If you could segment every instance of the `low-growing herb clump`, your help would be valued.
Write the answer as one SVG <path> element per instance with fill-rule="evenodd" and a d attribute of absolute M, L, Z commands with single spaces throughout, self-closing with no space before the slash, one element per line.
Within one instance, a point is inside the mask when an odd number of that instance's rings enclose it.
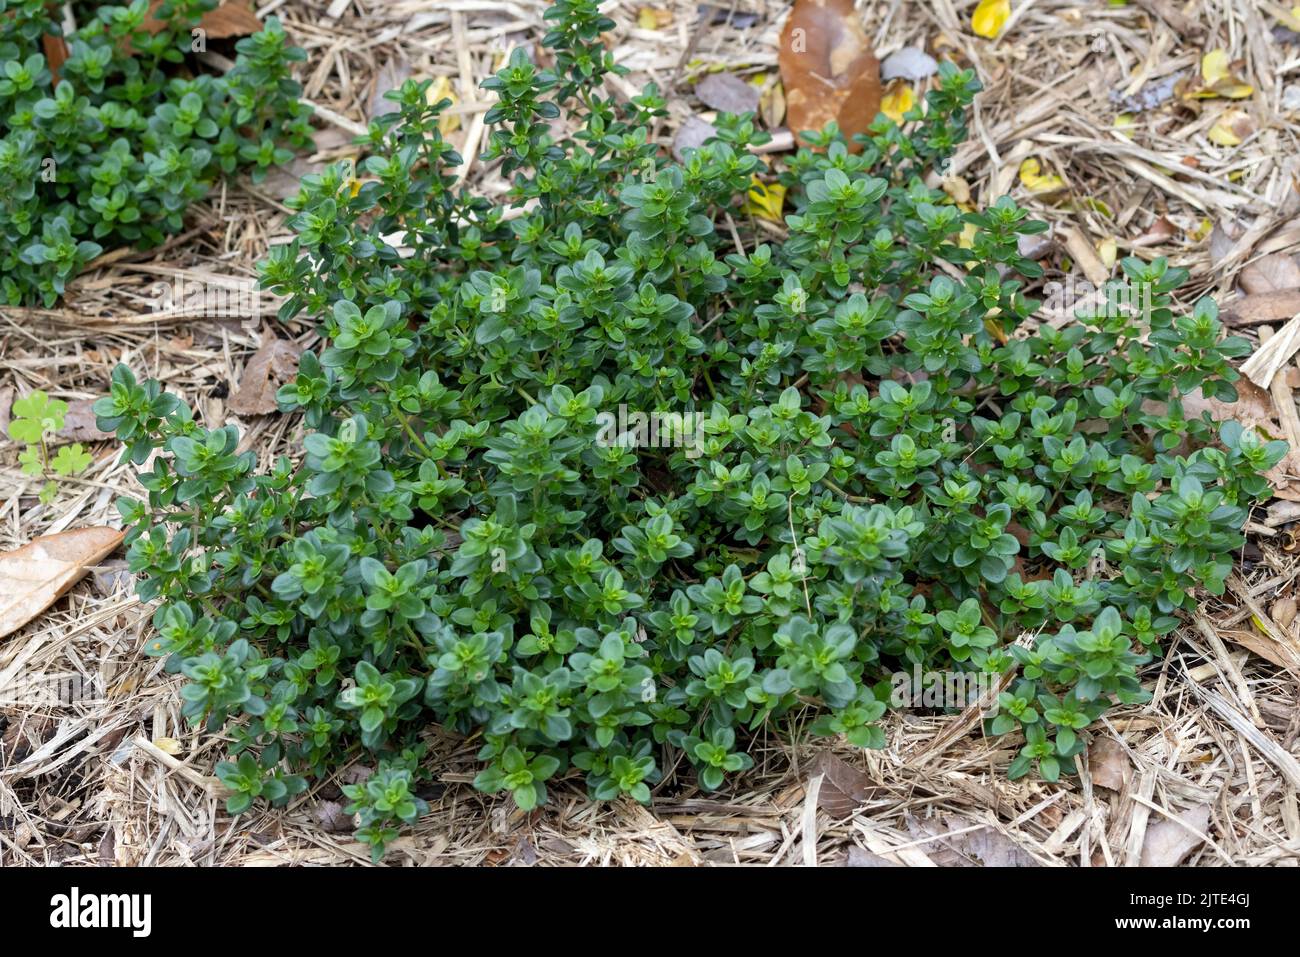
<path fill-rule="evenodd" d="M 578 776 L 595 798 L 647 800 L 670 767 L 712 790 L 749 765 L 752 732 L 813 712 L 812 732 L 880 748 L 893 675 L 915 669 L 996 676 L 1017 669 L 988 730 L 1025 737 L 1010 775 L 1069 773 L 1084 729 L 1112 703 L 1143 700 L 1137 673 L 1198 592 L 1221 593 L 1247 512 L 1285 448 L 1236 425 L 1184 417 L 1179 397 L 1194 388 L 1230 400 L 1243 340 L 1226 338 L 1209 298 L 1184 315 L 1170 296 L 1186 275 L 1161 261 L 1124 260 L 1122 281 L 1147 291 L 1143 313 L 1119 309 L 1057 327 L 1036 321 L 1025 284 L 1043 273 L 1018 253 L 1017 238 L 1044 229 L 1006 197 L 982 212 L 965 212 L 925 182 L 962 140 L 975 77 L 950 65 L 900 127 L 882 115 L 854 153 L 832 127 L 789 160 L 779 178 L 792 204 L 783 238 L 769 240 L 744 210 L 753 178 L 773 179 L 748 146 L 764 141 L 751 117 L 722 117 L 716 139 L 673 164 L 647 133 L 666 113 L 655 89 L 624 103 L 597 92 L 610 63 L 595 0 L 563 0 L 549 10 L 548 70 L 517 50 L 487 87 L 499 97 L 483 163 L 499 163 L 515 185 L 505 206 L 452 189 L 458 157 L 443 139 L 423 81 L 389 93 L 398 110 L 371 123 L 359 191 L 343 164 L 305 179 L 292 224 L 298 236 L 262 264 L 263 284 L 286 298 L 280 317 L 315 317 L 326 344 L 278 394 L 283 411 L 302 414 L 306 455 L 259 470 L 233 426 L 205 430 L 176 399 L 121 367 L 96 413 L 125 440 L 149 498 L 121 503 L 142 599 L 159 601 L 150 651 L 186 677 L 184 713 L 232 737 L 232 760 L 219 767 L 237 812 L 259 797 L 283 804 L 315 777 L 359 759 L 377 770 L 347 793 L 375 852 L 420 811 L 421 731 L 434 722 L 481 739 L 479 787 L 533 809 L 558 777 Z"/>
<path fill-rule="evenodd" d="M 289 74 L 292 64 L 305 58 L 303 51 L 290 45 L 277 19 L 271 18 L 259 34 L 238 40 L 235 66 L 222 76 L 182 71 L 187 55 L 207 45 L 199 24 L 203 13 L 217 8 L 217 0 L 168 0 L 152 12 L 157 33 L 144 29 L 150 20 L 149 0 L 136 0 L 128 6 L 84 5 L 82 26 L 66 37 L 69 58 L 53 72 L 42 51 L 42 38 L 62 35 L 60 5 L 40 0 L 0 0 L 0 115 L 4 122 L 0 163 L 0 300 L 15 305 L 39 300 L 51 306 L 83 267 L 107 248 L 123 245 L 148 247 L 181 230 L 186 207 L 203 197 L 220 176 L 248 167 L 255 182 L 310 142 L 309 109 L 298 100 L 302 90 Z"/>

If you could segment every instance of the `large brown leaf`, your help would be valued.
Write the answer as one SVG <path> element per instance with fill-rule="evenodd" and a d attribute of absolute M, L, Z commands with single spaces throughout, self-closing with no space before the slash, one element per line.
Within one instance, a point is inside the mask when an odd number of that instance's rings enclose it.
<path fill-rule="evenodd" d="M 202 17 L 199 27 L 205 31 L 207 39 L 223 39 L 248 36 L 261 31 L 262 25 L 254 12 L 250 0 L 228 0 Z M 163 0 L 151 0 L 148 16 L 143 28 L 153 35 L 164 28 L 163 22 L 154 18 L 153 13 L 162 4 Z"/>
<path fill-rule="evenodd" d="M 238 388 L 228 401 L 230 409 L 240 415 L 265 415 L 277 411 L 276 393 L 278 386 L 292 378 L 297 370 L 301 347 L 291 341 L 268 336 L 264 343 L 247 362 Z"/>
<path fill-rule="evenodd" d="M 0 637 L 7 636 L 33 619 L 69 590 L 94 565 L 117 548 L 124 536 L 124 531 L 105 527 L 93 527 L 67 531 L 38 538 L 15 550 L 0 554 Z"/>
<path fill-rule="evenodd" d="M 1143 867 L 1173 867 L 1178 865 L 1193 851 L 1205 843 L 1203 835 L 1207 834 L 1211 809 L 1209 805 L 1201 805 L 1182 812 L 1175 818 L 1163 818 L 1150 826 L 1145 835 L 1140 858 Z"/>
<path fill-rule="evenodd" d="M 837 818 L 845 818 L 852 814 L 861 804 L 871 799 L 880 789 L 865 772 L 851 766 L 828 751 L 820 751 L 814 760 L 807 774 L 808 780 L 822 774 L 823 781 L 818 792 L 817 802 L 819 807 Z"/>
<path fill-rule="evenodd" d="M 63 65 L 69 57 L 69 48 L 64 38 L 47 34 L 42 36 L 42 44 L 43 52 L 52 76 L 52 87 L 57 87 L 60 80 L 60 71 Z"/>
<path fill-rule="evenodd" d="M 851 0 L 797 0 L 781 34 L 778 60 L 786 97 L 788 125 L 797 138 L 804 131 L 819 131 L 832 120 L 836 121 L 846 138 L 865 132 L 879 111 L 881 96 L 879 65 Z"/>

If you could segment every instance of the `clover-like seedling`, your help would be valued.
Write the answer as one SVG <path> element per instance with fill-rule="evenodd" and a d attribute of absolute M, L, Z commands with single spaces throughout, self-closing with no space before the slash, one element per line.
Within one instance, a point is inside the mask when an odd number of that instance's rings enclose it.
<path fill-rule="evenodd" d="M 68 407 L 66 402 L 50 398 L 44 391 L 36 390 L 13 401 L 8 432 L 10 437 L 26 446 L 18 455 L 23 473 L 36 477 L 52 474 L 63 477 L 73 476 L 82 472 L 91 464 L 92 458 L 80 443 L 61 446 L 52 455 L 50 446 L 59 430 L 63 428 Z M 39 500 L 44 504 L 50 504 L 58 493 L 58 482 L 49 479 L 40 487 Z"/>

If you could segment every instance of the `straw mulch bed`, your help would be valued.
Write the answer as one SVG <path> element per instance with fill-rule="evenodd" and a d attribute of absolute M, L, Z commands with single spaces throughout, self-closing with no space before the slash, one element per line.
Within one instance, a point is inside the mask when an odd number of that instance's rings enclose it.
<path fill-rule="evenodd" d="M 528 817 L 471 789 L 476 743 L 437 737 L 428 818 L 394 845 L 387 864 L 985 864 L 1113 866 L 1174 859 L 1203 866 L 1300 862 L 1299 633 L 1295 617 L 1296 506 L 1281 498 L 1255 516 L 1229 595 L 1207 602 L 1146 675 L 1152 703 L 1114 711 L 1092 731 L 1089 768 L 1058 785 L 1004 778 L 1013 750 L 954 717 L 891 715 L 887 750 L 865 753 L 796 734 L 762 743 L 756 768 L 727 792 L 708 796 L 681 779 L 661 788 L 654 806 L 589 804 L 574 782 L 558 785 L 548 808 Z M 1279 25 L 1278 8 L 1267 2 L 1139 0 L 1120 7 L 1055 0 L 1016 2 L 1013 21 L 997 42 L 970 34 L 971 1 L 867 3 L 867 27 L 882 57 L 904 45 L 945 44 L 978 69 L 986 87 L 954 170 L 980 205 L 1007 191 L 1054 225 L 1055 245 L 1046 255 L 1057 276 L 1065 255 L 1081 266 L 1112 238 L 1119 255 L 1165 255 L 1193 272 L 1192 295 L 1207 291 L 1231 303 L 1264 255 L 1291 255 L 1300 236 L 1295 178 L 1300 36 Z M 0 864 L 332 864 L 368 862 L 344 815 L 337 781 L 322 785 L 285 811 L 228 818 L 212 770 L 223 743 L 194 732 L 179 719 L 177 682 L 139 652 L 151 625 L 118 561 L 98 569 L 45 615 L 0 645 L 0 688 L 20 677 L 77 678 L 96 669 L 108 692 L 99 704 L 0 713 Z M 270 244 L 284 240 L 291 178 L 261 184 L 232 183 L 190 212 L 185 235 L 151 253 L 116 252 L 76 283 L 66 305 L 56 309 L 0 309 L 0 423 L 14 394 L 38 387 L 71 402 L 103 393 L 113 364 L 128 360 L 186 398 L 208 426 L 237 420 L 262 460 L 297 452 L 301 425 L 277 415 L 238 417 L 228 407 L 247 359 L 271 331 L 273 319 L 197 317 L 153 310 L 156 282 L 247 278 Z M 319 107 L 320 154 L 297 161 L 295 175 L 348 153 L 348 139 L 370 115 L 375 94 L 407 75 L 448 77 L 461 123 L 451 137 L 473 156 L 487 103 L 477 86 L 510 47 L 537 39 L 545 4 L 539 0 L 395 0 L 387 3 L 274 0 L 266 5 L 308 52 L 305 95 Z M 711 68 L 776 78 L 776 44 L 785 2 L 718 0 L 723 15 L 699 16 L 694 0 L 609 2 L 619 56 L 633 71 L 618 86 L 636 90 L 652 79 L 670 93 L 674 121 L 659 133 L 666 144 L 682 118 L 706 110 L 692 94 L 693 82 Z M 67 528 L 115 522 L 114 496 L 134 483 L 111 443 L 100 441 L 92 469 L 44 507 L 17 466 L 14 443 L 0 445 L 0 549 Z M 1254 94 L 1240 101 L 1171 99 L 1142 112 L 1117 136 L 1113 96 L 1140 93 L 1175 75 L 1196 80 L 1201 54 L 1222 47 Z M 1030 156 L 1067 184 L 1062 194 L 1035 198 L 1018 182 L 1017 167 Z M 1218 147 L 1207 136 L 1228 107 L 1246 114 L 1241 145 Z M 504 189 L 498 170 L 474 164 L 467 181 L 490 196 Z M 1272 394 L 1285 423 L 1297 372 L 1280 374 Z M 1235 317 L 1246 336 L 1268 338 L 1255 313 Z M 307 325 L 275 330 L 311 346 Z"/>

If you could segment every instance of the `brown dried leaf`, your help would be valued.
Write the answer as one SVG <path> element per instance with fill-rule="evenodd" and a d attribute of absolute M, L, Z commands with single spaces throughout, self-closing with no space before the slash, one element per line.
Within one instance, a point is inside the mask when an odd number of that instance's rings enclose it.
<path fill-rule="evenodd" d="M 1245 296 L 1224 306 L 1225 318 L 1230 325 L 1241 326 L 1289 320 L 1300 311 L 1300 290 L 1284 290 Z"/>
<path fill-rule="evenodd" d="M 72 441 L 102 441 L 111 438 L 113 434 L 99 429 L 96 423 L 96 417 L 93 411 L 94 400 L 76 400 L 68 403 L 63 426 L 57 433 L 59 437 Z"/>
<path fill-rule="evenodd" d="M 1243 228 L 1238 224 L 1230 219 L 1214 223 L 1208 239 L 1211 261 L 1216 262 L 1225 258 L 1232 251 L 1243 232 Z"/>
<path fill-rule="evenodd" d="M 1191 852 L 1204 843 L 1203 835 L 1207 834 L 1210 815 L 1210 805 L 1202 805 L 1183 812 L 1173 819 L 1163 818 L 1150 826 L 1146 831 L 1140 859 L 1141 867 L 1171 867 L 1179 865 Z"/>
<path fill-rule="evenodd" d="M 815 758 L 807 774 L 809 780 L 820 774 L 823 778 L 818 794 L 817 804 L 820 808 L 836 818 L 845 818 L 854 812 L 858 806 L 867 801 L 877 792 L 878 788 L 867 774 L 851 766 L 828 751 L 822 751 Z"/>
<path fill-rule="evenodd" d="M 331 126 L 314 133 L 316 152 L 309 155 L 297 154 L 288 166 L 276 166 L 271 168 L 258 189 L 276 199 L 283 200 L 296 196 L 301 188 L 301 181 L 305 176 L 321 172 L 326 166 L 345 158 L 356 159 L 357 150 L 352 144 L 352 133 Z"/>
<path fill-rule="evenodd" d="M 62 66 L 71 55 L 65 38 L 48 35 L 42 35 L 42 47 L 45 58 L 52 75 L 52 87 L 57 87 L 60 80 L 60 71 Z"/>
<path fill-rule="evenodd" d="M 353 816 L 346 813 L 343 804 L 337 801 L 321 800 L 314 806 L 313 816 L 324 831 L 328 833 L 345 833 L 353 830 L 355 826 Z"/>
<path fill-rule="evenodd" d="M 240 415 L 263 415 L 277 411 L 276 389 L 296 373 L 301 348 L 291 341 L 269 336 L 263 344 L 247 362 L 237 390 L 230 398 L 228 404 L 230 410 Z"/>
<path fill-rule="evenodd" d="M 992 827 L 967 830 L 973 822 L 955 816 L 950 820 L 923 822 L 909 815 L 907 819 L 908 829 L 917 840 L 924 840 L 924 852 L 937 866 L 1035 867 L 1040 865 L 1036 859 L 1002 832 Z"/>
<path fill-rule="evenodd" d="M 1106 736 L 1094 739 L 1088 749 L 1088 767 L 1094 784 L 1113 791 L 1122 791 L 1131 776 L 1132 766 L 1127 753 L 1122 744 L 1113 737 Z"/>
<path fill-rule="evenodd" d="M 1270 394 L 1243 377 L 1234 384 L 1238 394 L 1238 401 L 1230 403 L 1213 397 L 1206 397 L 1199 387 L 1181 398 L 1185 417 L 1189 419 L 1200 416 L 1203 411 L 1208 411 L 1215 420 L 1235 419 L 1245 425 L 1262 429 L 1274 437 L 1280 434 L 1280 427 L 1277 422 Z"/>
<path fill-rule="evenodd" d="M 727 113 L 737 114 L 758 111 L 760 94 L 757 88 L 734 74 L 723 72 L 708 75 L 695 86 L 695 94 L 704 104 L 712 109 Z"/>
<path fill-rule="evenodd" d="M 882 95 L 878 63 L 851 0 L 797 0 L 781 33 L 778 60 L 786 96 L 788 125 L 798 140 L 803 131 L 818 131 L 834 120 L 846 138 L 865 132 L 879 111 Z M 850 148 L 856 151 L 859 147 L 853 143 Z"/>
<path fill-rule="evenodd" d="M 203 15 L 198 26 L 205 31 L 207 39 L 224 39 L 248 36 L 261 31 L 263 25 L 257 17 L 249 0 L 227 0 L 215 9 Z M 164 23 L 153 16 L 154 11 L 162 4 L 163 0 L 151 0 L 149 14 L 144 24 L 144 29 L 154 35 L 163 29 Z"/>
<path fill-rule="evenodd" d="M 0 554 L 0 637 L 7 636 L 35 618 L 64 594 L 94 565 L 117 548 L 125 535 L 125 531 L 104 527 L 92 527 L 67 531 L 38 538 L 15 550 Z"/>
<path fill-rule="evenodd" d="M 1289 630 L 1292 623 L 1295 619 L 1297 614 L 1297 603 L 1295 599 L 1290 597 L 1285 597 L 1275 601 L 1270 610 L 1270 614 L 1274 621 L 1284 630 Z"/>
<path fill-rule="evenodd" d="M 1259 657 L 1295 674 L 1300 674 L 1300 659 L 1290 647 L 1263 635 L 1248 630 L 1224 628 L 1219 631 L 1222 637 L 1251 652 Z"/>
<path fill-rule="evenodd" d="M 895 867 L 901 866 L 879 855 L 855 845 L 850 845 L 844 865 L 848 867 Z"/>
<path fill-rule="evenodd" d="M 1290 255 L 1279 253 L 1274 253 L 1262 257 L 1243 268 L 1239 277 L 1239 284 L 1244 292 L 1250 295 L 1300 289 L 1300 267 Z"/>
<path fill-rule="evenodd" d="M 1177 228 L 1166 216 L 1159 216 L 1146 231 L 1130 241 L 1130 246 L 1137 247 L 1161 244 L 1177 235 Z"/>

